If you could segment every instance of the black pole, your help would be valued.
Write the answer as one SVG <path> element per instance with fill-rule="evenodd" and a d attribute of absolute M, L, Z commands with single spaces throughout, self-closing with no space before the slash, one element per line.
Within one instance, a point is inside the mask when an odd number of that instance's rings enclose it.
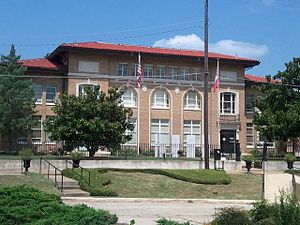
<path fill-rule="evenodd" d="M 204 78 L 204 153 L 205 165 L 205 169 L 209 169 L 209 152 L 208 133 L 208 0 L 205 0 L 205 7 L 204 32 L 204 73 L 205 71 Z"/>

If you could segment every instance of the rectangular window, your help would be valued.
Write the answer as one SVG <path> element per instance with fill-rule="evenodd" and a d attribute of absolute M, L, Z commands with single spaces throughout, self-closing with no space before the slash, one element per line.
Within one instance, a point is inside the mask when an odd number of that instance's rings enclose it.
<path fill-rule="evenodd" d="M 144 65 L 143 67 L 144 77 L 148 78 L 152 78 L 153 76 L 153 65 Z"/>
<path fill-rule="evenodd" d="M 196 120 L 184 120 L 184 144 L 187 144 L 187 136 L 190 135 L 194 135 L 195 137 L 195 144 L 200 145 L 201 141 L 201 136 L 200 138 L 201 130 L 200 121 Z"/>
<path fill-rule="evenodd" d="M 162 79 L 166 79 L 166 70 L 165 66 L 159 65 L 156 67 L 156 77 Z"/>
<path fill-rule="evenodd" d="M 220 82 L 236 82 L 237 80 L 237 72 L 233 71 L 220 71 Z"/>
<path fill-rule="evenodd" d="M 79 61 L 79 72 L 86 72 L 95 73 L 99 73 L 99 62 L 82 61 L 81 61 Z"/>
<path fill-rule="evenodd" d="M 42 89 L 42 85 L 40 84 L 34 84 L 34 88 L 35 102 L 37 104 L 41 104 L 42 102 L 42 96 L 43 92 Z"/>
<path fill-rule="evenodd" d="M 47 144 L 55 143 L 55 142 L 51 140 L 51 133 L 49 132 L 45 132 L 46 145 Z M 49 117 L 53 117 L 51 116 L 47 116 L 47 120 Z"/>
<path fill-rule="evenodd" d="M 138 64 L 131 64 L 131 76 L 136 76 L 137 74 L 137 72 Z"/>
<path fill-rule="evenodd" d="M 46 103 L 53 103 L 55 102 L 56 94 L 56 86 L 46 86 Z"/>
<path fill-rule="evenodd" d="M 169 144 L 170 142 L 170 137 L 169 124 L 169 120 L 167 119 L 152 119 L 151 122 L 151 142 L 154 143 L 157 141 L 161 144 Z"/>
<path fill-rule="evenodd" d="M 178 68 L 174 66 L 170 66 L 168 69 L 168 74 L 170 77 L 170 79 L 177 80 L 178 80 Z"/>
<path fill-rule="evenodd" d="M 253 141 L 254 143 L 254 133 L 253 124 L 251 123 L 247 123 L 246 133 L 247 143 L 246 141 L 247 146 L 252 146 L 254 145 Z"/>
<path fill-rule="evenodd" d="M 229 92 L 225 92 L 220 94 L 220 113 L 223 114 L 235 114 L 235 110 L 236 102 L 235 104 L 236 94 L 234 93 Z"/>
<path fill-rule="evenodd" d="M 246 94 L 246 113 L 253 113 L 254 111 L 254 94 Z"/>
<path fill-rule="evenodd" d="M 128 64 L 126 63 L 119 63 L 118 66 L 118 76 L 128 76 Z"/>
<path fill-rule="evenodd" d="M 36 121 L 37 121 L 35 125 L 31 128 L 32 132 L 32 143 L 35 144 L 40 144 L 42 142 L 42 138 L 40 137 L 42 137 L 41 132 L 42 134 L 42 125 L 41 116 L 35 116 Z"/>
<path fill-rule="evenodd" d="M 90 87 L 91 89 L 92 87 L 93 92 L 95 90 L 95 86 L 98 86 L 95 84 L 90 84 L 86 83 L 88 84 L 79 84 L 78 87 L 78 95 L 84 95 L 87 93 L 85 92 L 86 88 Z"/>
<path fill-rule="evenodd" d="M 134 130 L 132 131 L 126 130 L 126 135 L 132 135 L 132 139 L 128 142 L 126 143 L 129 144 L 137 144 L 137 119 L 135 118 L 130 118 L 129 122 L 134 125 Z"/>
<path fill-rule="evenodd" d="M 188 80 L 196 81 L 200 80 L 200 76 L 202 71 L 200 67 L 194 67 L 192 70 L 192 74 L 191 72 L 190 76 L 188 76 Z"/>
<path fill-rule="evenodd" d="M 185 67 L 180 69 L 180 73 L 181 77 L 180 75 L 179 79 L 184 80 L 189 80 L 190 73 L 189 75 L 190 71 L 189 68 Z"/>

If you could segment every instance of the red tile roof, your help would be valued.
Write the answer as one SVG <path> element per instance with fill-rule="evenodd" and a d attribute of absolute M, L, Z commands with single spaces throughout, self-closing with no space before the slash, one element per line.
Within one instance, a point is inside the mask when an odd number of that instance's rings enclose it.
<path fill-rule="evenodd" d="M 258 83 L 265 83 L 269 81 L 264 77 L 262 77 L 254 75 L 249 74 L 245 74 L 245 79 L 249 81 L 257 82 Z M 280 81 L 272 79 L 271 78 L 271 83 L 277 83 Z"/>
<path fill-rule="evenodd" d="M 20 60 L 20 64 L 21 62 L 23 66 L 33 68 L 39 68 L 43 69 L 58 70 L 62 68 L 56 64 L 52 62 L 48 59 L 44 58 L 37 58 L 35 59 L 30 59 Z"/>
<path fill-rule="evenodd" d="M 66 43 L 59 46 L 58 48 L 62 47 L 77 48 L 83 49 L 100 50 L 120 51 L 123 52 L 133 52 L 138 53 L 138 52 L 151 54 L 170 55 L 178 56 L 199 57 L 204 57 L 204 51 L 188 50 L 175 49 L 165 48 L 150 47 L 142 46 L 127 45 L 121 44 L 116 44 L 97 42 L 82 42 L 80 43 Z M 255 65 L 259 64 L 259 61 L 252 59 L 245 58 L 234 56 L 215 53 L 209 53 L 209 58 L 235 60 L 246 61 L 251 62 Z"/>

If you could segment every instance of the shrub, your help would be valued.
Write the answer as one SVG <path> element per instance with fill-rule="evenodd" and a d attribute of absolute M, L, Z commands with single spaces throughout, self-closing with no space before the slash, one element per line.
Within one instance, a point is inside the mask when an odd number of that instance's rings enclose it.
<path fill-rule="evenodd" d="M 295 162 L 297 159 L 294 155 L 289 153 L 290 154 L 286 154 L 284 158 L 285 161 L 290 162 Z"/>
<path fill-rule="evenodd" d="M 220 212 L 216 214 L 216 218 L 213 222 L 212 224 L 215 225 L 249 225 L 253 224 L 250 220 L 247 211 L 243 210 L 239 208 L 230 207 L 228 208 L 222 208 Z"/>
<path fill-rule="evenodd" d="M 19 152 L 19 156 L 20 156 L 22 160 L 27 160 L 32 159 L 32 158 L 34 154 L 32 149 L 30 148 L 24 148 L 20 151 Z"/>
<path fill-rule="evenodd" d="M 170 220 L 164 219 L 166 218 L 163 218 L 159 219 L 157 222 L 156 220 L 157 224 L 158 225 L 192 225 L 188 222 L 184 222 L 182 223 Z"/>
<path fill-rule="evenodd" d="M 42 225 L 54 224 L 67 225 L 71 224 L 74 225 L 82 225 L 86 224 L 93 225 L 111 225 L 116 223 L 118 219 L 115 215 L 111 215 L 106 211 L 90 208 L 85 205 L 69 206 L 65 205 L 58 196 L 45 193 L 30 187 L 22 186 L 15 187 L 8 187 L 0 188 L 0 225 L 21 225 L 25 224 Z"/>
<path fill-rule="evenodd" d="M 100 173 L 104 173 L 108 171 L 126 172 L 130 172 L 135 173 L 137 172 L 163 175 L 176 179 L 188 182 L 200 184 L 228 184 L 232 181 L 229 175 L 227 175 L 225 171 L 217 170 L 191 170 L 181 169 L 183 170 L 177 169 L 110 169 L 105 168 L 103 169 L 99 169 L 98 172 Z"/>
<path fill-rule="evenodd" d="M 258 224 L 263 224 L 262 220 L 263 221 L 267 221 L 271 224 L 272 224 L 272 220 L 277 225 L 298 225 L 300 220 L 300 206 L 295 195 L 287 195 L 286 193 L 282 193 L 277 201 L 273 204 L 269 204 L 266 202 L 261 202 L 255 203 L 253 208 L 250 212 L 252 220 Z"/>

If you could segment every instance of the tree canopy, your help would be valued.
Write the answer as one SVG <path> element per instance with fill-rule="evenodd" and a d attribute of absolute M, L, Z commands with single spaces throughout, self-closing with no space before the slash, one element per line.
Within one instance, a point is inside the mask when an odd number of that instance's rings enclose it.
<path fill-rule="evenodd" d="M 300 58 L 294 58 L 293 61 L 285 64 L 286 69 L 283 71 L 279 71 L 273 78 L 277 82 L 270 82 L 256 86 L 262 94 L 261 98 L 257 99 L 256 106 L 259 112 L 256 113 L 253 121 L 261 135 L 266 139 L 270 141 L 278 141 L 276 140 L 284 141 L 297 139 L 300 135 Z M 269 77 L 269 82 L 272 77 Z"/>
<path fill-rule="evenodd" d="M 0 67 L 0 130 L 1 138 L 8 141 L 11 143 L 15 141 L 19 137 L 26 134 L 26 130 L 36 123 L 33 117 L 34 109 L 34 92 L 33 88 L 32 81 L 21 77 L 26 72 L 26 67 L 24 67 L 19 64 L 20 56 L 17 56 L 14 46 L 12 44 L 9 55 L 5 56 L 1 54 Z"/>
<path fill-rule="evenodd" d="M 87 148 L 91 158 L 100 147 L 105 147 L 110 149 L 118 146 L 131 140 L 131 135 L 126 135 L 124 131 L 128 130 L 132 131 L 135 127 L 128 121 L 132 114 L 130 109 L 126 108 L 122 105 L 121 96 L 124 93 L 116 88 L 110 88 L 107 94 L 99 90 L 100 86 L 94 86 L 94 88 L 88 87 L 85 88 L 85 93 L 78 96 L 62 94 L 53 109 L 57 116 L 50 117 L 45 121 L 44 125 L 47 132 L 51 133 L 51 139 L 57 141 L 64 141 L 70 148 L 66 150 L 72 151 L 74 147 L 82 146 Z"/>

